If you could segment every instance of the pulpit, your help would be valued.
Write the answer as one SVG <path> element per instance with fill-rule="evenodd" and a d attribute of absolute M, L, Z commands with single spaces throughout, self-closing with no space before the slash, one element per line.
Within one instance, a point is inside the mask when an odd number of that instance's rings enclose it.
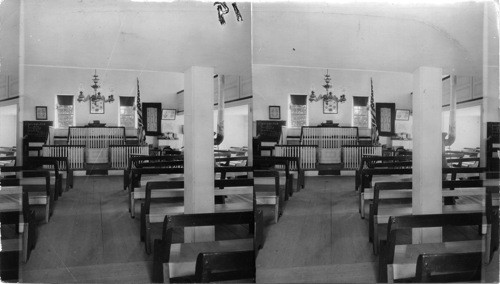
<path fill-rule="evenodd" d="M 85 160 L 87 164 L 109 164 L 109 149 L 110 145 L 125 145 L 126 136 L 124 127 L 107 127 L 93 126 L 97 124 L 89 124 L 88 126 L 82 127 L 69 127 L 68 131 L 68 145 L 81 145 L 85 146 Z M 96 123 L 100 126 L 100 122 Z"/>

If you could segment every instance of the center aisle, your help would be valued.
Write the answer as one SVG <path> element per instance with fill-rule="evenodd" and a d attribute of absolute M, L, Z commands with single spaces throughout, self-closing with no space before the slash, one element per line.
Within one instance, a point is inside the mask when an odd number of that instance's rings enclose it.
<path fill-rule="evenodd" d="M 266 227 L 264 249 L 260 251 L 257 260 L 257 283 L 302 283 L 306 282 L 349 283 L 376 283 L 376 274 L 377 258 L 373 255 L 371 245 L 368 241 L 368 224 L 360 218 L 358 211 L 357 195 L 354 189 L 354 177 L 326 176 L 317 177 L 306 177 L 306 188 L 294 194 L 285 205 L 284 212 L 278 223 Z"/>
<path fill-rule="evenodd" d="M 127 207 L 127 193 L 123 189 L 123 176 L 88 176 L 84 177 L 75 177 L 74 188 L 67 192 L 56 202 L 54 213 L 49 223 L 39 225 L 37 244 L 27 264 L 21 266 L 22 282 L 68 283 L 73 282 L 116 282 L 141 283 L 150 282 L 150 270 L 152 266 L 152 256 L 148 256 L 144 251 L 144 244 L 139 241 L 139 223 L 131 219 Z"/>

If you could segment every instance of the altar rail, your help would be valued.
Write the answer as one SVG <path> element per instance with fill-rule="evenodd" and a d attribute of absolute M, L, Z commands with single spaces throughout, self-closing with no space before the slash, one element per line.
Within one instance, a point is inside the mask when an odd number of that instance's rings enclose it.
<path fill-rule="evenodd" d="M 83 145 L 44 145 L 42 148 L 42 156 L 47 157 L 67 157 L 70 169 L 75 170 L 84 170 L 86 161 L 85 156 L 85 151 L 86 147 Z M 149 155 L 149 146 L 127 145 L 111 145 L 109 148 L 109 163 L 111 169 L 126 169 L 128 164 L 128 158 L 132 155 Z M 58 165 L 62 170 L 66 170 L 66 166 L 63 162 Z"/>
<path fill-rule="evenodd" d="M 304 126 L 301 128 L 300 145 L 315 145 L 321 148 L 340 148 L 345 145 L 358 145 L 358 140 L 359 136 L 357 127 L 322 127 Z"/>
<path fill-rule="evenodd" d="M 309 145 L 276 145 L 274 149 L 274 156 L 281 157 L 298 157 L 300 162 L 300 166 L 302 170 L 316 170 L 316 160 L 317 146 Z M 296 162 L 292 162 L 290 166 L 290 170 L 297 170 Z"/>
<path fill-rule="evenodd" d="M 359 168 L 361 162 L 362 156 L 368 154 L 373 155 L 382 156 L 382 146 L 366 146 L 346 145 L 342 147 L 342 160 L 344 169 L 348 169 L 355 170 Z"/>
<path fill-rule="evenodd" d="M 126 136 L 124 127 L 69 127 L 68 132 L 68 145 L 84 145 L 88 148 L 106 148 L 112 145 L 124 145 Z"/>
<path fill-rule="evenodd" d="M 129 145 L 109 145 L 109 155 L 110 165 L 111 169 L 126 169 L 128 166 L 128 160 L 131 155 L 149 155 L 149 146 Z"/>
<path fill-rule="evenodd" d="M 42 156 L 47 157 L 68 157 L 68 165 L 71 169 L 76 170 L 85 168 L 85 157 L 84 153 L 85 147 L 84 145 L 42 145 Z M 66 163 L 59 162 L 59 168 L 62 170 L 66 170 Z"/>

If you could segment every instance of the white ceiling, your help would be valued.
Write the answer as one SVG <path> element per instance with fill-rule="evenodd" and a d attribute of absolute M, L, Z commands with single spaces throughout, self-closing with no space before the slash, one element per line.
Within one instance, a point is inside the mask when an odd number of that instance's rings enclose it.
<path fill-rule="evenodd" d="M 135 70 L 183 72 L 191 66 L 210 66 L 215 68 L 215 74 L 249 74 L 251 67 L 250 31 L 251 21 L 249 3 L 237 3 L 244 22 L 237 22 L 233 9 L 225 16 L 226 24 L 222 26 L 218 20 L 217 11 L 212 2 L 196 2 L 188 1 L 168 3 L 143 3 L 126 0 L 25 0 L 25 15 L 26 65 L 59 66 L 77 68 Z"/>
<path fill-rule="evenodd" d="M 253 62 L 260 64 L 348 69 L 412 72 L 420 66 L 429 66 L 442 67 L 444 74 L 481 75 L 483 59 L 483 25 L 484 3 L 478 2 L 453 3 L 440 5 L 416 2 L 412 4 L 376 3 L 347 3 L 258 3 L 253 5 Z M 498 41 L 497 20 L 495 16 L 488 18 L 494 34 L 489 38 L 490 50 L 489 66 L 498 66 Z"/>

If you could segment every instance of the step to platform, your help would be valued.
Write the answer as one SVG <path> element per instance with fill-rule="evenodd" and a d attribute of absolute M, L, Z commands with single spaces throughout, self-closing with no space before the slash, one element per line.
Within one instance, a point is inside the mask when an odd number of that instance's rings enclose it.
<path fill-rule="evenodd" d="M 103 164 L 99 163 L 100 164 L 87 164 L 86 167 L 86 175 L 103 175 L 107 176 L 108 174 L 109 166 L 107 163 Z"/>

